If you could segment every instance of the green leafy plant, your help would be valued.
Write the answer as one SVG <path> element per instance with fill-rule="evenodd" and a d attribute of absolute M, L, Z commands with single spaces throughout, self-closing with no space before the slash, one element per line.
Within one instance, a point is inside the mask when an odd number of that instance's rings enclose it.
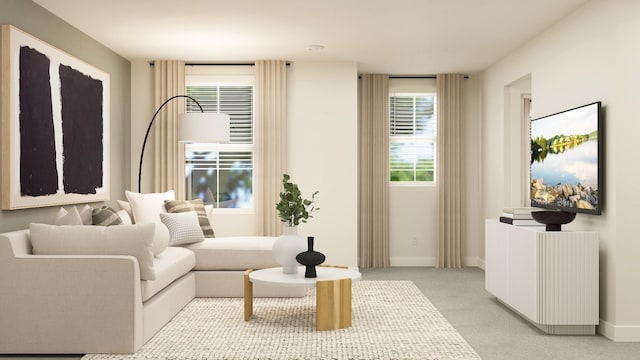
<path fill-rule="evenodd" d="M 276 205 L 281 221 L 288 223 L 289 226 L 296 226 L 301 223 L 306 223 L 308 219 L 314 217 L 310 214 L 320 209 L 315 207 L 314 206 L 315 197 L 320 191 L 316 191 L 311 195 L 311 199 L 306 199 L 302 198 L 298 185 L 290 182 L 290 176 L 284 173 L 282 182 L 284 191 L 280 193 L 280 200 Z"/>

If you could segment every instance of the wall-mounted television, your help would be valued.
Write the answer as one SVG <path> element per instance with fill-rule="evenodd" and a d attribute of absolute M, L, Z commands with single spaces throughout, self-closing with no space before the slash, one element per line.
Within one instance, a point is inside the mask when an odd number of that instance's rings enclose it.
<path fill-rule="evenodd" d="M 531 145 L 530 180 L 531 206 L 541 208 L 600 215 L 602 210 L 603 160 L 602 117 L 601 102 L 596 102 L 532 120 L 530 141 Z"/>

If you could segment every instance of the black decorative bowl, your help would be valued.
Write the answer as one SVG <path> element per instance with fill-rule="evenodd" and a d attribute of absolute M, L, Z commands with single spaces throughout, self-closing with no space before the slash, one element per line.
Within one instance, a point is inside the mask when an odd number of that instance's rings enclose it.
<path fill-rule="evenodd" d="M 532 218 L 538 222 L 546 225 L 546 231 L 561 231 L 561 225 L 569 223 L 575 219 L 576 213 L 564 211 L 550 210 L 544 210 L 540 211 L 535 211 L 531 212 Z"/>

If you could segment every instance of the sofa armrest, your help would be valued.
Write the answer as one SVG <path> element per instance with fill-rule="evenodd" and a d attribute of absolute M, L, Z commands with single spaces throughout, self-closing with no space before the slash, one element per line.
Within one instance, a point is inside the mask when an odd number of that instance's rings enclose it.
<path fill-rule="evenodd" d="M 0 321 L 0 353 L 133 353 L 143 345 L 143 313 L 140 289 L 140 278 L 137 258 L 130 256 L 69 256 L 35 255 L 12 252 L 11 243 L 0 237 Z"/>

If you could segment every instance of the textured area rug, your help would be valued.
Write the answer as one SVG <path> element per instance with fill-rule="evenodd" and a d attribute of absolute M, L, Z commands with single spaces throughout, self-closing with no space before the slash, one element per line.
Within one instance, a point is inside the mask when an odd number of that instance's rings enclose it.
<path fill-rule="evenodd" d="M 453 327 L 411 281 L 362 281 L 354 283 L 352 296 L 353 326 L 346 329 L 319 332 L 315 330 L 315 295 L 312 288 L 305 298 L 254 298 L 254 314 L 249 322 L 243 321 L 243 300 L 239 298 L 196 298 L 134 355 L 109 355 L 89 354 L 82 358 L 87 360 L 100 359 L 439 359 L 481 359 L 478 355 Z"/>

